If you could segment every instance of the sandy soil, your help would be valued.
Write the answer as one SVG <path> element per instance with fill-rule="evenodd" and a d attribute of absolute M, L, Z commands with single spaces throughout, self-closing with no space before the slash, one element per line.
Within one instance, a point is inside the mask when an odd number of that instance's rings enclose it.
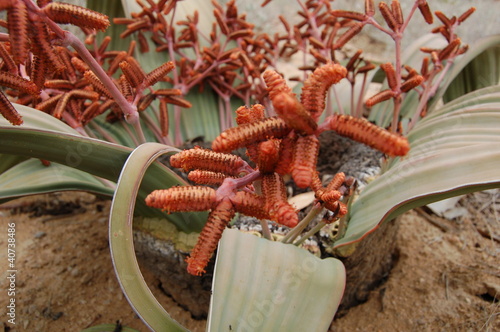
<path fill-rule="evenodd" d="M 1 268 L 0 290 L 0 331 L 76 331 L 100 324 L 120 322 L 141 331 L 148 330 L 132 310 L 121 292 L 112 268 L 107 241 L 107 215 L 110 203 L 82 193 L 59 193 L 20 199 L 0 205 L 0 264 Z M 399 259 L 386 281 L 373 291 L 367 302 L 351 309 L 332 323 L 331 331 L 500 331 L 500 221 L 497 214 L 500 202 L 497 193 L 476 193 L 461 200 L 460 204 L 468 210 L 468 215 L 452 221 L 412 210 L 398 220 L 401 225 L 397 241 Z M 15 259 L 16 279 L 15 289 L 16 325 L 8 324 L 5 312 L 8 301 L 7 290 L 9 286 L 7 252 L 8 235 L 7 224 L 15 221 L 16 255 Z M 192 320 L 190 313 L 180 308 L 163 293 L 161 285 L 151 272 L 143 269 L 148 283 L 158 299 L 176 319 L 192 331 L 204 331 L 205 321 Z"/>

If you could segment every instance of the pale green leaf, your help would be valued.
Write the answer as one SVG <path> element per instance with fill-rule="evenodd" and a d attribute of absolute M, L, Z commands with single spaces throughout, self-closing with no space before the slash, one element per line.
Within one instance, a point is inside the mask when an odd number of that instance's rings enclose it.
<path fill-rule="evenodd" d="M 127 147 L 91 138 L 81 136 L 78 132 L 57 119 L 49 115 L 29 107 L 15 104 L 16 108 L 26 122 L 21 126 L 13 126 L 4 119 L 0 117 L 0 152 L 9 155 L 44 159 L 74 168 L 111 181 L 116 182 L 123 166 L 132 149 Z M 165 217 L 179 229 L 188 232 L 199 232 L 205 222 L 205 215 L 198 213 L 176 213 L 166 216 L 166 214 L 157 209 L 148 208 L 144 202 L 145 197 L 155 189 L 162 189 L 177 185 L 183 185 L 188 184 L 165 165 L 155 162 L 147 172 L 139 193 L 139 198 L 137 211 L 143 215 Z M 108 190 L 105 185 L 103 190 Z"/>
<path fill-rule="evenodd" d="M 8 155 L 4 155 L 0 154 L 0 161 L 1 159 L 0 168 L 0 174 L 1 174 L 12 167 L 27 159 L 27 158 L 22 156 Z"/>
<path fill-rule="evenodd" d="M 155 159 L 162 154 L 175 152 L 176 150 L 167 146 L 154 143 L 145 143 L 131 153 L 124 166 L 117 183 L 117 188 L 113 199 L 110 216 L 110 247 L 115 271 L 123 291 L 131 305 L 145 323 L 154 331 L 187 331 L 168 314 L 155 298 L 148 287 L 139 268 L 135 254 L 132 227 L 135 204 L 141 181 L 150 165 L 154 164 Z"/>
<path fill-rule="evenodd" d="M 109 187 L 92 175 L 66 166 L 53 163 L 49 166 L 44 166 L 39 160 L 33 159 L 29 159 L 19 164 L 0 175 L 0 202 L 13 198 L 42 193 L 70 190 L 79 190 L 110 197 L 113 195 L 114 188 Z"/>
<path fill-rule="evenodd" d="M 137 142 L 133 138 L 134 134 L 134 129 L 128 124 L 124 121 L 119 121 L 112 123 L 105 121 L 105 117 L 101 116 L 93 119 L 87 126 L 88 130 L 92 131 L 95 137 L 113 143 L 128 147 L 133 148 L 137 146 Z M 142 126 L 144 134 L 147 140 L 153 140 L 149 134 L 151 134 L 148 131 L 144 130 L 144 126 Z"/>
<path fill-rule="evenodd" d="M 348 228 L 344 237 L 334 243 L 336 247 L 359 241 L 369 233 L 375 230 L 381 222 L 388 221 L 412 208 L 424 205 L 447 198 L 475 191 L 500 187 L 500 175 L 498 171 L 500 157 L 499 144 L 495 143 L 470 146 L 452 149 L 438 154 L 432 154 L 400 163 L 372 183 L 352 206 Z"/>
<path fill-rule="evenodd" d="M 24 123 L 18 128 L 29 128 L 50 130 L 60 132 L 76 135 L 80 135 L 77 131 L 67 125 L 63 122 L 50 115 L 43 112 L 24 105 L 13 103 L 13 105 L 20 114 L 22 114 L 23 120 Z M 4 155 L 0 154 L 0 174 L 19 163 L 27 159 L 25 156 L 11 155 Z M 0 126 L 15 128 L 4 118 L 0 116 Z"/>
<path fill-rule="evenodd" d="M 427 115 L 425 119 L 428 119 L 439 116 L 443 114 L 451 112 L 458 109 L 464 108 L 475 105 L 481 104 L 496 103 L 500 101 L 500 85 L 496 85 L 476 90 L 467 94 L 457 98 L 437 109 L 433 110 L 433 112 Z"/>
<path fill-rule="evenodd" d="M 445 79 L 429 104 L 429 110 L 432 111 L 438 103 L 447 93 L 451 83 L 454 82 L 454 90 L 464 85 L 470 85 L 468 89 L 473 90 L 484 87 L 498 84 L 499 80 L 498 73 L 498 48 L 500 44 L 500 35 L 494 35 L 482 38 L 470 46 L 469 50 L 463 55 L 457 58 L 450 71 L 446 76 Z M 450 90 L 445 100 L 451 100 L 463 95 L 459 93 L 468 92 L 465 88 L 463 90 L 457 91 Z M 472 69 L 480 70 L 477 72 L 471 72 L 468 68 L 467 72 L 463 72 L 465 67 L 470 64 Z"/>
<path fill-rule="evenodd" d="M 101 324 L 79 331 L 82 332 L 117 332 L 115 331 L 124 332 L 139 332 L 138 330 L 125 326 L 121 326 L 119 330 L 117 327 L 117 324 Z"/>
<path fill-rule="evenodd" d="M 203 93 L 191 92 L 185 98 L 192 103 L 193 107 L 189 109 L 182 109 L 181 131 L 184 139 L 191 139 L 202 135 L 206 141 L 213 141 L 220 133 L 219 110 L 217 98 L 217 95 L 210 90 Z M 173 123 L 174 121 L 169 122 Z"/>
<path fill-rule="evenodd" d="M 335 242 L 335 246 L 341 246 L 358 241 L 376 228 L 382 222 L 387 221 L 412 208 L 464 193 L 500 187 L 500 172 L 498 168 L 500 161 L 500 96 L 496 87 L 479 90 L 451 103 L 420 121 L 409 135 L 411 149 L 407 156 L 395 159 L 388 167 L 387 171 L 367 186 L 353 204 L 350 211 L 348 228 L 345 237 Z"/>
<path fill-rule="evenodd" d="M 342 297 L 345 285 L 345 269 L 341 261 L 333 258 L 319 259 L 308 252 L 293 245 L 270 241 L 232 229 L 226 229 L 219 244 L 214 277 L 208 325 L 208 331 L 298 331 L 327 331 Z"/>
<path fill-rule="evenodd" d="M 55 132 L 18 128 L 0 126 L 0 153 L 26 156 L 45 159 L 72 167 L 112 181 L 116 182 L 123 166 L 132 149 L 118 145 L 94 139 Z M 150 168 L 140 189 L 138 202 L 142 214 L 152 216 L 166 216 L 157 209 L 146 208 L 144 201 L 145 197 L 154 190 L 187 183 L 165 166 L 156 161 Z M 167 219 L 173 223 L 180 229 L 187 232 L 200 231 L 204 223 L 204 219 L 194 212 L 187 214 L 174 214 L 168 215 Z"/>
<path fill-rule="evenodd" d="M 23 128 L 29 128 L 38 129 L 61 132 L 76 135 L 80 135 L 77 131 L 61 121 L 48 114 L 30 107 L 14 103 L 13 105 L 17 111 L 21 114 L 24 122 L 20 127 Z M 7 120 L 0 116 L 0 126 L 13 127 Z"/>
<path fill-rule="evenodd" d="M 496 45 L 485 50 L 468 63 L 449 85 L 443 97 L 445 102 L 449 101 L 475 90 L 493 85 L 500 84 L 500 45 Z"/>

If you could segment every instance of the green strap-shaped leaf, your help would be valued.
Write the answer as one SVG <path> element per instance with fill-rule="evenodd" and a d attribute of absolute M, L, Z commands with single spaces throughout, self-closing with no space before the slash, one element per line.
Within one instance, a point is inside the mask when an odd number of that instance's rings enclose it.
<path fill-rule="evenodd" d="M 446 101 L 455 99 L 467 93 L 481 88 L 500 84 L 500 68 L 499 70 L 500 61 L 498 57 L 500 52 L 500 35 L 493 35 L 482 38 L 473 44 L 465 54 L 458 58 L 445 80 L 438 90 L 429 108 L 435 108 L 439 100 L 442 98 Z"/>
<path fill-rule="evenodd" d="M 26 160 L 28 158 L 27 157 L 11 155 L 8 155 L 0 154 L 0 161 L 1 159 L 0 168 L 0 174 L 1 174 L 20 163 Z"/>
<path fill-rule="evenodd" d="M 225 229 L 218 250 L 212 292 L 211 306 L 209 315 L 208 330 L 212 332 L 223 331 L 327 331 L 342 297 L 345 285 L 345 269 L 341 261 L 333 258 L 319 259 L 305 250 L 292 245 L 260 238 L 231 229 Z"/>
<path fill-rule="evenodd" d="M 173 153 L 175 149 L 156 143 L 145 143 L 134 150 L 129 156 L 117 183 L 117 187 L 112 204 L 110 218 L 110 228 L 109 232 L 111 253 L 116 273 L 123 291 L 131 305 L 141 318 L 155 332 L 168 331 L 187 331 L 176 322 L 163 308 L 157 301 L 146 284 L 138 265 L 134 249 L 132 227 L 132 221 L 136 199 L 141 181 L 150 165 L 154 162 L 157 157 L 166 153 Z"/>
<path fill-rule="evenodd" d="M 0 203 L 13 198 L 42 193 L 70 190 L 76 190 L 89 192 L 99 195 L 112 197 L 115 188 L 106 187 L 103 182 L 90 174 L 66 166 L 53 163 L 49 166 L 44 166 L 38 159 L 29 159 L 12 168 L 0 175 Z"/>
<path fill-rule="evenodd" d="M 500 187 L 500 173 L 497 168 L 500 163 L 500 157 L 499 144 L 492 144 L 474 145 L 450 150 L 444 153 L 416 158 L 403 162 L 386 173 L 372 183 L 352 206 L 349 224 L 345 236 L 334 243 L 336 247 L 359 241 L 369 233 L 375 230 L 380 223 L 390 220 L 410 209 L 447 198 L 475 191 Z"/>
<path fill-rule="evenodd" d="M 50 130 L 78 135 L 78 132 L 61 121 L 41 111 L 22 105 L 13 103 L 13 104 L 16 109 L 23 117 L 24 124 L 23 122 L 22 128 L 33 128 L 46 130 Z M 0 173 L 2 173 L 6 170 L 27 159 L 26 157 L 20 156 L 9 156 L 0 154 Z M 13 127 L 4 117 L 0 116 L 0 126 Z M 1 140 L 0 144 L 4 144 Z"/>
<path fill-rule="evenodd" d="M 24 122 L 20 127 L 23 128 L 27 128 L 40 129 L 65 133 L 79 135 L 78 131 L 72 128 L 60 120 L 59 120 L 48 114 L 30 107 L 19 104 L 13 103 L 13 105 L 17 111 L 21 114 Z M 0 117 L 0 126 L 13 127 L 10 123 L 2 117 Z"/>
<path fill-rule="evenodd" d="M 43 112 L 24 106 L 15 104 L 16 108 L 23 118 L 25 124 L 16 127 L 7 122 L 4 118 L 0 116 L 0 153 L 8 155 L 19 156 L 19 159 L 8 160 L 9 165 L 4 170 L 23 160 L 27 157 L 44 159 L 80 170 L 101 178 L 116 182 L 123 166 L 132 149 L 107 142 L 82 136 L 76 131 L 62 122 Z M 177 185 L 185 185 L 186 182 L 165 166 L 157 162 L 150 167 L 140 188 L 137 212 L 146 216 L 157 216 L 166 218 L 184 232 L 200 232 L 205 222 L 205 213 L 180 213 L 168 215 L 157 209 L 151 209 L 145 205 L 144 198 L 155 189 L 162 189 Z M 103 184 L 103 190 L 108 190 L 108 186 Z M 6 200 L 9 196 L 4 196 L 0 198 Z M 84 186 L 81 190 L 87 190 Z"/>
<path fill-rule="evenodd" d="M 90 138 L 55 132 L 9 127 L 0 127 L 0 152 L 10 154 L 45 159 L 72 167 L 112 181 L 116 182 L 123 166 L 132 149 L 121 146 Z M 144 202 L 145 197 L 154 190 L 167 188 L 176 185 L 185 185 L 184 181 L 164 165 L 156 162 L 150 168 L 140 189 L 138 203 L 142 213 L 151 216 L 167 216 L 159 210 L 147 208 Z M 178 229 L 187 232 L 200 231 L 205 221 L 203 214 L 195 213 L 181 213 L 168 215 L 168 220 L 175 224 Z"/>
<path fill-rule="evenodd" d="M 497 86 L 473 92 L 468 96 L 475 102 L 466 102 L 467 98 L 462 98 L 451 105 L 447 105 L 422 120 L 409 135 L 411 149 L 408 156 L 395 159 L 389 166 L 387 171 L 367 186 L 351 207 L 348 227 L 345 237 L 335 242 L 335 246 L 341 246 L 358 241 L 376 228 L 382 222 L 387 221 L 412 208 L 450 197 L 474 191 L 500 187 L 500 172 L 498 168 L 500 164 L 500 97 Z"/>
<path fill-rule="evenodd" d="M 451 112 L 455 110 L 461 109 L 472 106 L 481 104 L 494 103 L 500 101 L 500 85 L 495 85 L 485 88 L 479 89 L 457 98 L 450 102 L 435 110 L 430 114 L 429 114 L 424 118 L 428 119 L 439 116 L 443 114 Z M 415 126 L 418 127 L 419 123 Z"/>
<path fill-rule="evenodd" d="M 487 49 L 469 62 L 450 84 L 443 96 L 443 100 L 447 102 L 456 98 L 464 95 L 475 90 L 495 84 L 500 84 L 500 44 Z"/>

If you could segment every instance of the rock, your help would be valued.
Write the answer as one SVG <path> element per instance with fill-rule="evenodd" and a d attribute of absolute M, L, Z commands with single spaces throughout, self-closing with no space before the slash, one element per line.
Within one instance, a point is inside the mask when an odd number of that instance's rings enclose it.
<path fill-rule="evenodd" d="M 47 235 L 46 233 L 42 231 L 39 231 L 35 233 L 34 238 L 36 239 L 40 239 L 46 236 Z"/>

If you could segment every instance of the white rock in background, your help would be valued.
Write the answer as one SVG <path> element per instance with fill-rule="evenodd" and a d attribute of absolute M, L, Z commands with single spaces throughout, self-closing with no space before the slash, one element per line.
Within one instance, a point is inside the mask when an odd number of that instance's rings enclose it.
<path fill-rule="evenodd" d="M 427 205 L 435 214 L 446 219 L 450 220 L 467 215 L 468 212 L 466 208 L 457 205 L 458 201 L 464 196 L 451 197 L 453 198 L 446 199 Z"/>

